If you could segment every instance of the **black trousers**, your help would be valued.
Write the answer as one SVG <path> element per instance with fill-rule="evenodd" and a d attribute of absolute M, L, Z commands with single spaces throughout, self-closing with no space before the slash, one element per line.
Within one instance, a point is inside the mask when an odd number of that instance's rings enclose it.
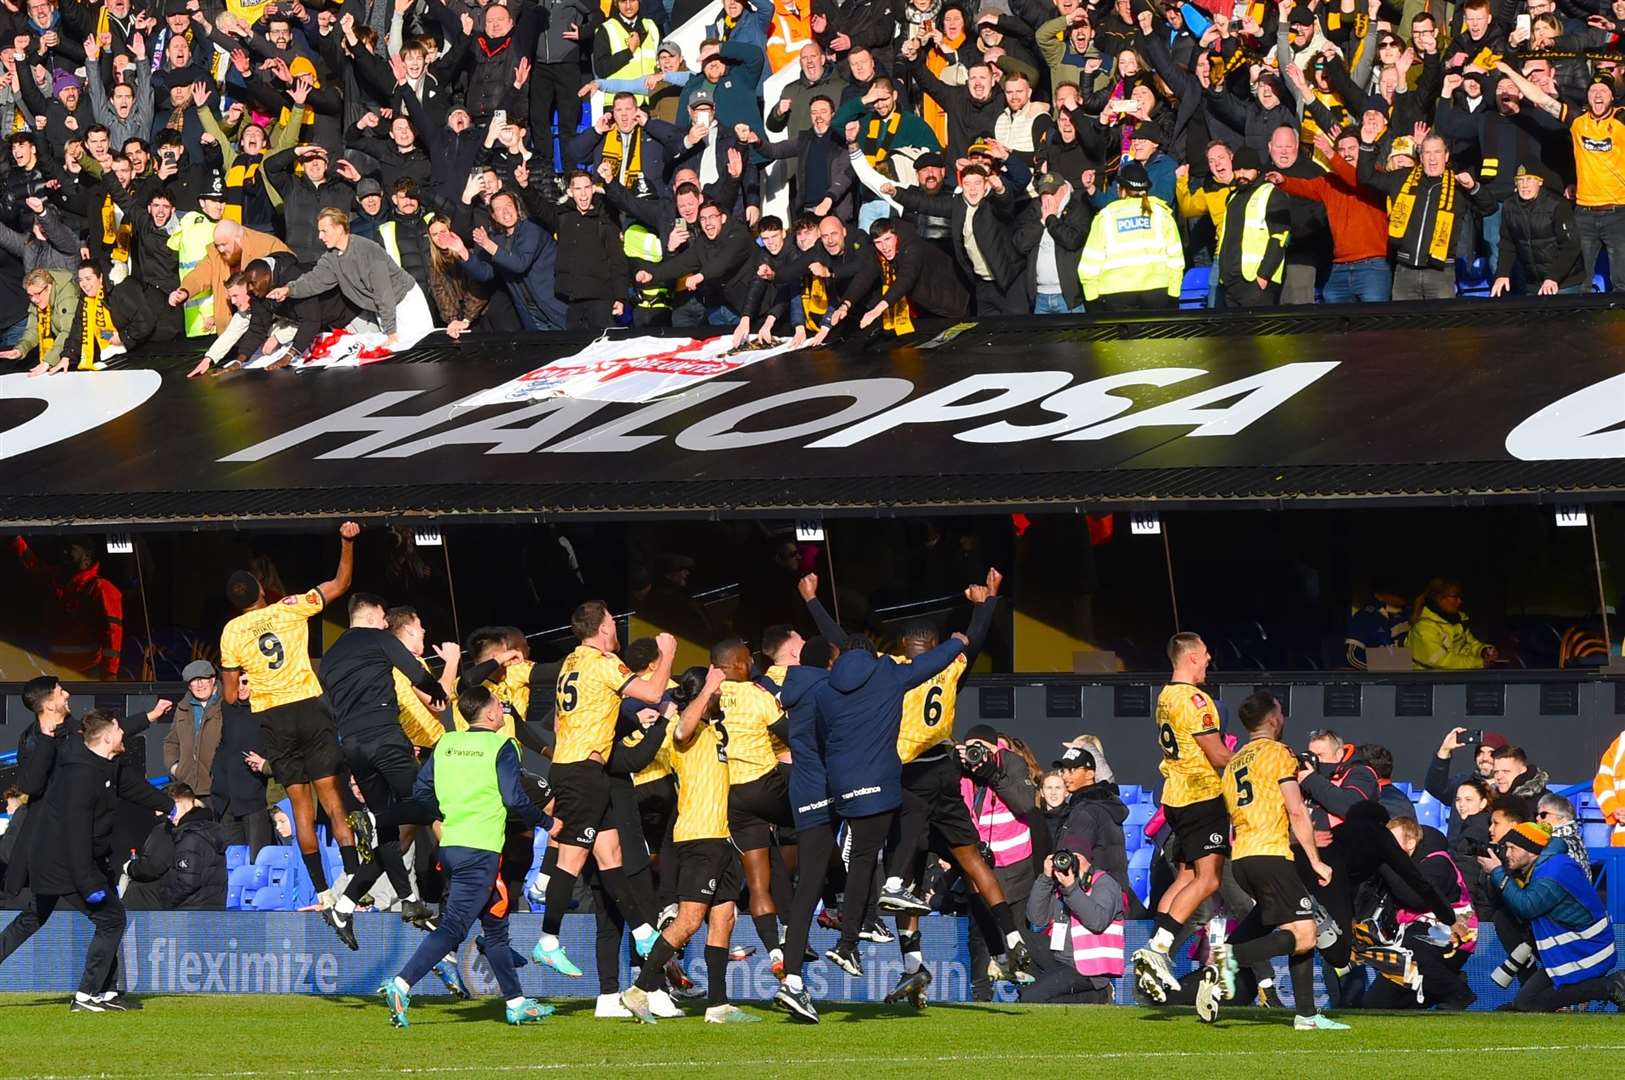
<path fill-rule="evenodd" d="M 418 772 L 418 763 L 411 744 L 398 727 L 386 731 L 358 733 L 346 736 L 342 745 L 352 776 L 376 822 L 377 843 L 374 858 L 360 867 L 345 891 L 354 899 L 362 898 L 381 875 L 387 874 L 397 895 L 404 899 L 412 894 L 412 884 L 403 862 L 398 824 L 390 823 L 384 812 L 396 804 L 410 799 Z"/>
<path fill-rule="evenodd" d="M 1178 300 L 1163 290 L 1141 290 L 1143 291 L 1103 294 L 1095 300 L 1086 302 L 1091 312 L 1113 312 L 1147 310 L 1165 310 L 1177 308 Z"/>
<path fill-rule="evenodd" d="M 846 824 L 849 831 L 848 881 L 842 907 L 841 945 L 856 947 L 875 888 L 879 858 L 897 811 L 891 810 L 879 814 L 847 819 Z"/>
<path fill-rule="evenodd" d="M 824 823 L 807 826 L 796 833 L 799 850 L 799 876 L 788 909 L 781 909 L 785 929 L 784 946 L 785 970 L 799 975 L 802 967 L 814 912 L 824 889 L 837 848 L 838 821 Z"/>
<path fill-rule="evenodd" d="M 1553 984 L 1544 971 L 1537 971 L 1523 985 L 1513 1003 L 1513 1012 L 1554 1012 L 1562 1008 L 1580 1005 L 1593 1001 L 1609 1001 L 1609 987 L 1606 977 L 1598 977 L 1575 984 L 1560 987 Z"/>
<path fill-rule="evenodd" d="M 1281 286 L 1272 282 L 1267 289 L 1260 289 L 1254 281 L 1247 280 L 1224 283 L 1221 290 L 1222 306 L 1226 308 L 1248 308 L 1276 306 L 1280 303 Z"/>
<path fill-rule="evenodd" d="M 1031 313 L 1032 302 L 1027 293 L 1024 277 L 1019 277 L 1007 288 L 1002 288 L 994 281 L 977 279 L 975 285 L 975 311 L 978 316 L 1027 315 Z"/>
<path fill-rule="evenodd" d="M 567 309 L 566 329 L 577 329 L 600 330 L 619 325 L 613 313 L 613 300 L 567 300 Z"/>
<path fill-rule="evenodd" d="M 81 994 L 96 995 L 112 989 L 120 945 L 127 923 L 126 908 L 110 882 L 106 887 L 107 897 L 101 904 L 90 906 L 77 894 L 61 897 L 36 895 L 0 935 L 0 963 L 7 958 L 47 922 L 60 903 L 86 914 L 96 928 L 87 950 L 85 965 L 78 989 Z"/>
<path fill-rule="evenodd" d="M 1020 989 L 1019 999 L 1022 1003 L 1087 1004 L 1110 1004 L 1114 998 L 1111 986 L 1097 987 L 1095 978 L 1079 974 L 1069 958 L 1058 957 L 1046 945 L 1032 952 L 1041 969 L 1034 982 Z"/>
<path fill-rule="evenodd" d="M 578 93 L 585 80 L 580 62 L 571 61 L 560 63 L 533 63 L 529 82 L 530 90 L 529 127 L 535 147 L 551 166 L 555 162 L 554 143 L 555 116 L 560 146 L 577 131 L 581 119 L 583 102 Z M 562 167 L 566 171 L 575 166 L 575 162 L 563 162 Z"/>
<path fill-rule="evenodd" d="M 1426 942 L 1421 935 L 1407 932 L 1402 943 L 1411 949 L 1423 980 L 1423 1001 L 1419 1005 L 1413 991 L 1379 975 L 1365 993 L 1362 1007 L 1395 1010 L 1426 1008 L 1437 1006 L 1464 1007 L 1475 998 L 1462 971 L 1471 955 L 1460 951 L 1446 957 L 1441 949 Z"/>
<path fill-rule="evenodd" d="M 266 807 L 249 813 L 238 815 L 226 811 L 221 813 L 219 820 L 228 845 L 247 845 L 250 850 L 250 862 L 257 856 L 260 850 L 275 843 L 274 830 Z"/>

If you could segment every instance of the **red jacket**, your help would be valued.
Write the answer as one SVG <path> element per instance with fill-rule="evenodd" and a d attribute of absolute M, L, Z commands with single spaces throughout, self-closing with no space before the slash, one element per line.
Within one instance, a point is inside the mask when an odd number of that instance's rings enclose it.
<path fill-rule="evenodd" d="M 1334 263 L 1338 264 L 1387 257 L 1389 216 L 1385 196 L 1375 190 L 1361 187 L 1356 180 L 1355 167 L 1334 154 L 1331 159 L 1332 174 L 1310 179 L 1283 177 L 1278 186 L 1289 194 L 1324 203 L 1334 246 Z"/>

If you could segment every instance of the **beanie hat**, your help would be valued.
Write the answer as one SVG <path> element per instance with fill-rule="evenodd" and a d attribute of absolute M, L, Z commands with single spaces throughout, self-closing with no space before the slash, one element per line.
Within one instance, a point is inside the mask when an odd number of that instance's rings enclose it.
<path fill-rule="evenodd" d="M 1552 835 L 1543 825 L 1532 822 L 1525 822 L 1514 826 L 1504 835 L 1503 840 L 1506 844 L 1518 846 L 1531 853 L 1537 855 L 1544 851 Z"/>

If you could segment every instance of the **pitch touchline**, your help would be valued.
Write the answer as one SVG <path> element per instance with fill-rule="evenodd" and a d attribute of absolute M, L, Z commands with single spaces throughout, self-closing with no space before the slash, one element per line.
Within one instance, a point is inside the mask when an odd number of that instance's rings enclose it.
<path fill-rule="evenodd" d="M 1314 1047 L 1248 1051 L 1112 1051 L 1087 1054 L 1089 1059 L 1252 1058 L 1261 1056 L 1414 1055 L 1452 1054 L 1465 1052 L 1500 1053 L 1571 1051 L 1625 1051 L 1625 1044 L 1555 1044 L 1485 1047 L 1481 1045 L 1415 1048 L 1369 1047 L 1338 1047 L 1320 1038 Z M 791 1057 L 743 1059 L 689 1059 L 629 1062 L 604 1060 L 571 1062 L 429 1066 L 423 1067 L 395 1066 L 377 1071 L 401 1075 L 444 1075 L 448 1074 L 553 1072 L 610 1067 L 633 1069 L 738 1066 L 825 1065 L 851 1063 L 848 1057 L 818 1059 L 798 1055 Z M 980 1053 L 973 1055 L 911 1055 L 865 1056 L 865 1062 L 907 1063 L 948 1063 L 995 1060 L 1056 1060 L 1054 1053 Z M 252 1070 L 167 1073 L 177 1080 L 234 1080 L 260 1077 L 329 1076 L 333 1070 L 327 1067 L 286 1070 Z M 144 1076 L 148 1074 L 104 1072 L 73 1074 L 23 1074 L 17 1080 L 109 1080 L 125 1076 Z"/>

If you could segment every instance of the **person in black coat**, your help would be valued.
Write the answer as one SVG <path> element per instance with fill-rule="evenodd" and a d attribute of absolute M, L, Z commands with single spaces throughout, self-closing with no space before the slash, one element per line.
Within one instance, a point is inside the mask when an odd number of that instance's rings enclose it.
<path fill-rule="evenodd" d="M 212 768 L 211 791 L 214 812 L 221 825 L 227 845 L 247 844 L 251 861 L 264 848 L 275 843 L 266 796 L 267 780 L 262 770 L 264 765 L 261 729 L 248 704 L 245 678 L 239 678 L 239 702 L 222 705 L 222 731 Z"/>
<path fill-rule="evenodd" d="M 1557 185 L 1541 171 L 1519 165 L 1515 177 L 1516 195 L 1503 201 L 1496 275 L 1490 295 L 1497 298 L 1512 290 L 1515 273 L 1521 279 L 1522 292 L 1542 295 L 1585 292 L 1589 287 L 1572 203 L 1553 190 Z"/>
<path fill-rule="evenodd" d="M 198 802 L 190 786 L 176 782 L 165 790 L 175 801 L 174 822 L 163 821 L 154 827 L 138 856 L 130 861 L 126 868 L 132 882 L 123 899 L 131 910 L 224 910 L 228 878 L 225 859 L 225 833 L 208 808 Z"/>
<path fill-rule="evenodd" d="M 887 309 L 904 300 L 914 313 L 961 320 L 970 314 L 970 296 L 962 286 L 951 262 L 935 247 L 919 238 L 912 228 L 899 220 L 887 218 L 877 221 L 870 231 L 876 253 L 885 265 L 882 277 L 883 286 L 877 302 L 863 313 L 859 325 L 864 328 L 884 316 Z"/>
<path fill-rule="evenodd" d="M 691 237 L 682 250 L 635 274 L 637 283 L 673 282 L 699 271 L 703 278 L 697 293 L 705 306 L 707 320 L 713 325 L 735 325 L 740 317 L 738 313 L 747 309 L 759 251 L 749 230 L 742 222 L 730 220 L 725 207 L 708 200 L 698 214 L 699 234 Z M 683 321 L 674 316 L 674 324 L 685 325 Z"/>
<path fill-rule="evenodd" d="M 1366 1008 L 1401 1009 L 1438 1007 L 1446 1011 L 1462 1011 L 1477 999 L 1462 971 L 1471 955 L 1451 945 L 1441 946 L 1428 939 L 1433 923 L 1425 920 L 1402 923 L 1401 943 L 1412 951 L 1422 978 L 1422 998 L 1419 1003 L 1413 990 L 1379 976 L 1366 993 L 1363 1004 Z M 1399 845 L 1411 858 L 1412 864 L 1435 892 L 1449 904 L 1458 909 L 1469 902 L 1462 875 L 1448 849 L 1444 835 L 1430 827 L 1420 825 L 1412 818 L 1391 818 L 1388 828 Z M 1381 883 L 1394 911 L 1433 917 L 1430 902 L 1390 867 L 1383 865 L 1378 870 Z"/>
<path fill-rule="evenodd" d="M 30 852 L 29 875 L 34 894 L 32 907 L 42 925 L 61 902 L 87 915 L 95 926 L 79 985 L 70 1006 L 72 1011 L 91 1012 L 121 1011 L 125 1006 L 111 986 L 126 921 L 125 907 L 118 896 L 111 865 L 112 836 L 118 812 L 115 779 L 121 770 L 117 759 L 123 751 L 124 730 L 112 713 L 94 709 L 81 720 L 81 738 L 68 741 L 60 748 L 38 821 L 38 833 Z"/>
<path fill-rule="evenodd" d="M 19 830 L 6 871 L 3 892 L 18 897 L 26 888 L 41 893 L 34 867 L 36 849 L 51 842 L 46 837 L 47 799 L 56 776 L 59 761 L 68 747 L 83 751 L 80 721 L 69 712 L 70 695 L 54 676 L 40 676 L 23 685 L 22 702 L 37 718 L 23 731 L 18 743 L 18 770 L 15 785 L 30 798 L 29 811 Z M 124 755 L 114 758 L 112 795 L 157 813 L 169 813 L 173 802 L 146 783 L 141 764 Z M 19 915 L 0 933 L 0 964 L 37 931 L 55 908 L 55 900 L 45 903 L 36 894 L 23 906 Z M 138 735 L 172 708 L 173 702 L 161 701 L 147 715 L 123 718 L 123 732 Z"/>
<path fill-rule="evenodd" d="M 734 131 L 741 143 L 755 146 L 758 153 L 771 160 L 794 159 L 796 163 L 796 209 L 810 212 L 820 217 L 831 214 L 846 220 L 853 220 L 855 213 L 854 177 L 848 155 L 835 137 L 831 124 L 836 104 L 829 98 L 819 94 L 809 102 L 810 126 L 791 138 L 776 142 L 766 142 L 745 124 L 739 124 Z"/>
<path fill-rule="evenodd" d="M 1093 215 L 1093 209 L 1087 197 L 1077 192 L 1060 176 L 1046 173 L 1035 183 L 1039 198 L 1029 202 L 1016 221 L 1015 247 L 1026 255 L 1026 287 L 1040 309 L 1041 283 L 1058 280 L 1061 299 L 1069 311 L 1081 311 L 1084 301 L 1078 267 Z M 1050 266 L 1040 266 L 1040 259 L 1050 259 Z M 1054 313 L 1052 309 L 1034 311 L 1039 314 Z"/>
<path fill-rule="evenodd" d="M 566 203 L 557 203 L 548 193 L 525 189 L 527 207 L 535 219 L 556 235 L 558 246 L 556 293 L 567 309 L 566 328 L 600 330 L 615 326 L 625 310 L 630 284 L 630 275 L 618 218 L 604 199 L 597 197 L 592 173 L 577 169 L 568 174 Z M 606 162 L 599 163 L 605 177 L 613 176 L 612 167 Z"/>
<path fill-rule="evenodd" d="M 950 217 L 949 236 L 957 261 L 969 280 L 974 282 L 976 315 L 1030 315 L 1032 305 L 1025 286 L 1026 261 L 1014 243 L 1012 197 L 1002 179 L 978 164 L 963 169 L 959 194 L 929 196 L 888 183 L 882 185 L 881 192 L 909 210 L 929 210 Z M 971 221 L 975 252 L 966 247 L 965 226 L 968 217 Z"/>
<path fill-rule="evenodd" d="M 1093 852 L 1093 864 L 1123 886 L 1125 910 L 1130 918 L 1145 918 L 1149 915 L 1140 900 L 1128 886 L 1128 861 L 1123 825 L 1129 810 L 1122 801 L 1116 783 L 1098 780 L 1096 759 L 1091 751 L 1082 747 L 1069 747 L 1054 764 L 1067 787 L 1066 818 L 1056 842 L 1058 848 Z"/>

